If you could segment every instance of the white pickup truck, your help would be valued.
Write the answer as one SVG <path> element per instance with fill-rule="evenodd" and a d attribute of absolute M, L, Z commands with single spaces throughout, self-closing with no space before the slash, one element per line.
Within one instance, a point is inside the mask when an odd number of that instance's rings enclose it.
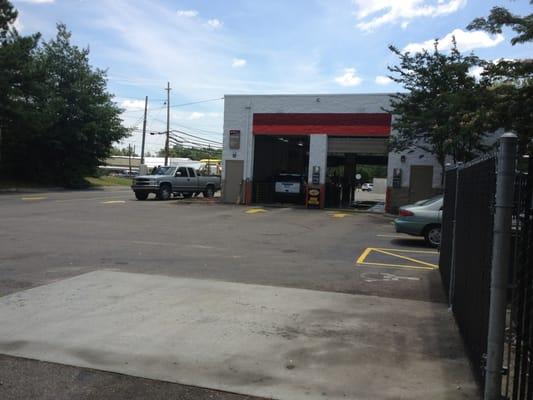
<path fill-rule="evenodd" d="M 150 193 L 155 193 L 158 200 L 166 200 L 170 199 L 172 195 L 182 195 L 187 198 L 202 192 L 204 197 L 213 197 L 216 191 L 220 190 L 221 182 L 220 176 L 212 175 L 200 175 L 194 168 L 181 166 L 176 167 L 170 166 L 156 167 L 151 175 L 147 175 L 139 176 L 134 178 L 131 187 L 135 194 L 135 197 L 139 200 L 146 200 Z"/>

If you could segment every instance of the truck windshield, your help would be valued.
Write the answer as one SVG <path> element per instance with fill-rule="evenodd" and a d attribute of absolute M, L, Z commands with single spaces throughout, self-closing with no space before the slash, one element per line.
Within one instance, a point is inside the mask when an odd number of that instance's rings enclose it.
<path fill-rule="evenodd" d="M 175 170 L 175 167 L 165 166 L 161 166 L 154 168 L 154 169 L 151 174 L 152 175 L 173 175 L 173 171 Z"/>

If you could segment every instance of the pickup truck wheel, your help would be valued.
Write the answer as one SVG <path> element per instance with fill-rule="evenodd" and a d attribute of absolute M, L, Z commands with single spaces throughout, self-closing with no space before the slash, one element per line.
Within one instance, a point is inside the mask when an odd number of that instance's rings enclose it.
<path fill-rule="evenodd" d="M 213 186 L 209 185 L 209 187 L 208 185 L 203 193 L 203 196 L 207 198 L 212 198 L 214 195 L 214 190 Z"/>
<path fill-rule="evenodd" d="M 146 200 L 148 196 L 148 193 L 144 192 L 140 192 L 136 191 L 135 194 L 136 199 L 142 201 Z"/>
<path fill-rule="evenodd" d="M 160 201 L 161 200 L 165 201 L 170 199 L 172 194 L 172 192 L 171 187 L 167 184 L 163 184 L 160 188 L 157 197 Z"/>

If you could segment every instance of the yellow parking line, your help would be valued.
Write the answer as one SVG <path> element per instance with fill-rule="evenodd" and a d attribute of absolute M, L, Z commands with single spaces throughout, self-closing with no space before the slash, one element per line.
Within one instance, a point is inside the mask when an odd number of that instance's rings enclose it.
<path fill-rule="evenodd" d="M 361 263 L 357 263 L 363 266 L 377 266 L 391 268 L 399 268 L 416 269 L 429 270 L 433 270 L 436 268 L 428 267 L 416 266 L 408 265 L 394 264 L 382 263 L 368 262 L 365 262 Z"/>
<path fill-rule="evenodd" d="M 428 266 L 434 268 L 438 268 L 438 266 L 434 264 L 429 263 L 409 257 L 396 254 L 380 249 L 375 248 L 374 250 L 381 253 L 409 261 Z"/>
<path fill-rule="evenodd" d="M 335 213 L 331 214 L 333 218 L 345 218 L 345 217 L 350 215 L 351 214 L 341 213 Z"/>
<path fill-rule="evenodd" d="M 366 248 L 359 258 L 357 259 L 356 263 L 358 264 L 362 264 L 366 258 L 372 250 L 372 248 Z"/>
<path fill-rule="evenodd" d="M 374 249 L 381 250 L 397 252 L 413 253 L 428 254 L 438 255 L 440 253 L 437 251 L 417 250 L 400 249 L 392 248 L 376 248 Z"/>
<path fill-rule="evenodd" d="M 245 211 L 246 214 L 254 214 L 267 212 L 267 210 L 260 208 L 250 208 Z"/>
<path fill-rule="evenodd" d="M 31 197 L 22 197 L 21 200 L 25 201 L 29 201 L 44 200 L 48 198 L 46 197 L 39 197 L 33 196 Z"/>

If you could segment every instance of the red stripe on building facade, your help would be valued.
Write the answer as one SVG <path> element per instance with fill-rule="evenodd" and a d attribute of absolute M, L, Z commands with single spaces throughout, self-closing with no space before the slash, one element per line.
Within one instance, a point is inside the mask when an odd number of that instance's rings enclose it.
<path fill-rule="evenodd" d="M 261 113 L 253 115 L 253 135 L 284 135 L 288 136 L 295 135 L 326 134 L 337 136 L 363 136 L 386 137 L 390 136 L 391 115 L 386 113 L 341 113 L 315 114 L 307 113 Z"/>

